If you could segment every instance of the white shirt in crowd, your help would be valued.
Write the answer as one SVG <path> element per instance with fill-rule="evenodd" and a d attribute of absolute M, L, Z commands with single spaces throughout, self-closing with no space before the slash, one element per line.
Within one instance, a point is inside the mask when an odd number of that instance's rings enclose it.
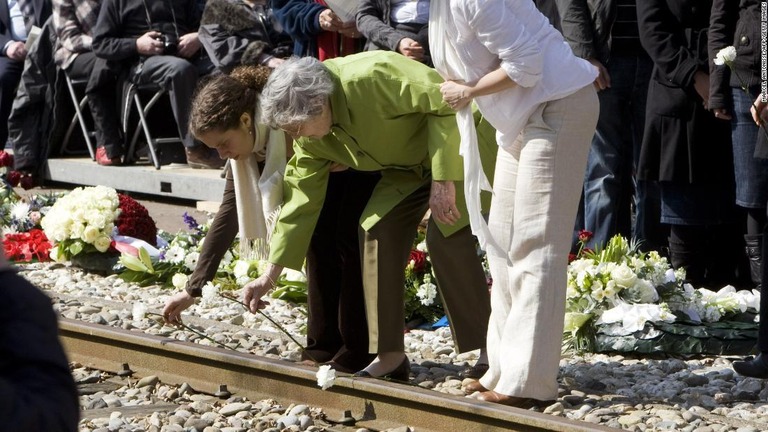
<path fill-rule="evenodd" d="M 390 18 L 392 22 L 400 24 L 402 23 L 425 24 L 428 22 L 430 4 L 429 0 L 390 0 L 391 8 Z"/>
<path fill-rule="evenodd" d="M 17 0 L 7 0 L 8 8 L 11 21 L 11 35 L 15 41 L 26 41 L 27 37 L 27 32 L 23 15 Z"/>

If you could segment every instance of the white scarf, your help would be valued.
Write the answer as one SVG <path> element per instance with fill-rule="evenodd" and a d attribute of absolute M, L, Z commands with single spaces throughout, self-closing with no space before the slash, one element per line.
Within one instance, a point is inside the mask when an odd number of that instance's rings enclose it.
<path fill-rule="evenodd" d="M 464 173 L 464 191 L 472 232 L 477 238 L 482 249 L 493 255 L 506 258 L 507 254 L 492 237 L 488 226 L 482 214 L 480 195 L 482 190 L 493 192 L 492 188 L 483 170 L 479 150 L 471 103 L 456 112 L 456 118 L 461 138 L 459 153 L 463 157 Z M 459 34 L 450 10 L 450 0 L 430 1 L 429 37 L 432 59 L 436 69 L 445 80 L 467 80 L 467 74 L 463 63 L 458 55 L 459 47 L 454 44 Z"/>
<path fill-rule="evenodd" d="M 234 182 L 240 239 L 240 254 L 243 259 L 266 260 L 269 254 L 269 242 L 283 199 L 283 180 L 286 164 L 286 145 L 284 132 L 277 130 L 272 130 L 263 125 L 256 124 L 254 128 L 254 145 L 251 155 L 230 160 Z M 260 173 L 257 163 L 260 155 L 265 155 L 264 173 Z"/>

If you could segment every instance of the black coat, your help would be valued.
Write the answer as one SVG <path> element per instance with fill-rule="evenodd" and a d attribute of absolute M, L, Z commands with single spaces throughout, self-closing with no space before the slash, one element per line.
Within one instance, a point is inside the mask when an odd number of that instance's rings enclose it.
<path fill-rule="evenodd" d="M 736 47 L 737 56 L 733 63 L 733 72 L 727 65 L 718 66 L 710 62 L 711 73 L 709 105 L 711 109 L 724 108 L 732 113 L 732 91 L 742 91 L 742 85 L 749 89 L 749 99 L 754 100 L 759 94 L 761 54 L 761 43 L 760 0 L 714 0 L 709 31 L 709 57 L 713 60 L 721 49 L 730 46 Z M 756 156 L 768 158 L 768 142 L 764 133 L 758 133 Z"/>
<path fill-rule="evenodd" d="M 717 120 L 712 113 L 704 108 L 703 101 L 694 88 L 694 75 L 698 72 L 708 73 L 707 31 L 709 22 L 712 0 L 644 0 L 637 2 L 637 6 L 641 43 L 654 62 L 654 68 L 649 86 L 644 136 L 638 170 L 639 179 L 695 183 L 733 181 L 733 169 L 730 130 L 730 124 Z"/>
<path fill-rule="evenodd" d="M 273 17 L 270 9 L 257 5 L 252 7 L 240 0 L 209 0 L 206 4 L 198 33 L 200 41 L 214 65 L 222 71 L 227 72 L 239 65 L 254 65 L 258 64 L 259 57 L 263 54 L 281 58 L 290 57 L 293 47 L 293 42 L 288 35 L 278 30 L 272 23 Z"/>
<path fill-rule="evenodd" d="M 68 362 L 58 338 L 57 320 L 48 297 L 27 281 L 10 270 L 4 268 L 0 273 L 0 286 L 3 292 L 3 300 L 0 304 L 0 418 L 3 422 L 2 430 L 8 432 L 44 431 L 49 432 L 76 432 L 78 425 L 79 411 L 76 387 L 68 366 Z"/>
<path fill-rule="evenodd" d="M 14 152 L 14 168 L 42 176 L 47 158 L 59 152 L 67 129 L 75 111 L 64 82 L 63 72 L 56 65 L 54 59 L 54 47 L 56 43 L 56 37 L 51 18 L 48 19 L 36 41 L 29 50 L 8 122 L 9 141 L 12 143 Z"/>

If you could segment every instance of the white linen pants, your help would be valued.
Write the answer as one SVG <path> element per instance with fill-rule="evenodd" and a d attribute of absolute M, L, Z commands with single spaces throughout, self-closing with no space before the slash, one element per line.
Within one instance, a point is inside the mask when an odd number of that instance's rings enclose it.
<path fill-rule="evenodd" d="M 541 104 L 533 113 L 512 147 L 508 149 L 499 149 L 493 186 L 494 192 L 489 218 L 490 232 L 501 247 L 508 251 L 509 262 L 503 258 L 489 256 L 489 265 L 493 281 L 491 292 L 491 314 L 487 337 L 487 344 L 490 369 L 479 381 L 485 388 L 510 396 L 550 400 L 557 398 L 557 382 L 565 308 L 567 258 L 585 170 L 587 155 L 597 122 L 599 103 L 592 84 L 562 99 Z"/>

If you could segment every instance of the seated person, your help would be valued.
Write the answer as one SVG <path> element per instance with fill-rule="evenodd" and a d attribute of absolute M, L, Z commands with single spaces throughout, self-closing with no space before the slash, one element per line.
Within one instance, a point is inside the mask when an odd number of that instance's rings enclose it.
<path fill-rule="evenodd" d="M 272 4 L 275 16 L 284 30 L 294 41 L 294 56 L 310 56 L 323 60 L 351 54 L 361 51 L 364 40 L 360 38 L 360 34 L 353 19 L 347 22 L 343 21 L 338 15 L 327 6 L 324 0 L 273 0 Z"/>
<path fill-rule="evenodd" d="M 21 76 L 27 54 L 25 43 L 30 29 L 34 26 L 41 27 L 51 14 L 51 8 L 49 2 L 42 0 L 27 0 L 23 1 L 7 0 L 7 8 L 0 8 L 0 78 L 0 147 L 4 148 L 8 138 L 8 122 L 16 92 Z"/>
<path fill-rule="evenodd" d="M 214 152 L 194 140 L 188 130 L 188 119 L 192 96 L 198 77 L 212 71 L 207 57 L 200 57 L 200 42 L 198 38 L 199 17 L 196 0 L 173 1 L 121 0 L 104 0 L 102 5 L 96 25 L 93 31 L 93 50 L 97 57 L 86 91 L 91 101 L 90 107 L 95 122 L 109 125 L 97 132 L 97 161 L 103 165 L 118 164 L 124 151 L 118 129 L 110 126 L 118 124 L 118 115 L 115 103 L 115 91 L 119 76 L 128 76 L 136 84 L 154 83 L 164 86 L 168 91 L 174 116 L 185 147 L 187 162 L 192 168 L 221 168 L 224 163 Z"/>
<path fill-rule="evenodd" d="M 366 50 L 382 49 L 398 52 L 409 58 L 419 61 L 431 66 L 431 59 L 429 54 L 428 31 L 429 0 L 362 0 L 356 16 L 357 26 L 362 35 L 367 39 Z"/>
<path fill-rule="evenodd" d="M 253 2 L 249 0 L 209 0 L 206 5 L 198 32 L 200 41 L 214 65 L 214 66 L 226 74 L 238 65 L 261 65 L 275 67 L 284 58 L 290 56 L 294 44 L 289 36 L 275 28 L 272 21 L 271 10 L 261 1 Z"/>

